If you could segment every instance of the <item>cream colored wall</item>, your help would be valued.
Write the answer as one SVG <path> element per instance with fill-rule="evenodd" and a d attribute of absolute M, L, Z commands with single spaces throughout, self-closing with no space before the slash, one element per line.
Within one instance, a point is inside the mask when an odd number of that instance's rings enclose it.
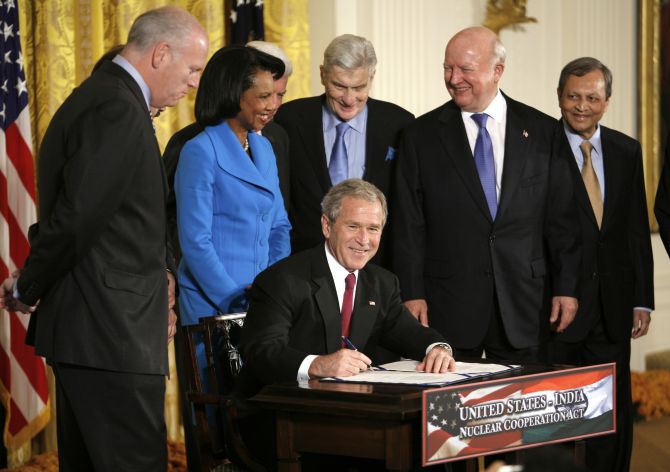
<path fill-rule="evenodd" d="M 612 70 L 614 79 L 612 100 L 602 123 L 635 137 L 637 133 L 637 65 L 636 60 L 637 2 L 629 0 L 527 0 L 527 16 L 537 18 L 537 23 L 527 23 L 517 30 L 502 30 L 501 37 L 507 48 L 508 56 L 501 86 L 507 94 L 555 117 L 559 116 L 555 91 L 559 74 L 563 65 L 576 57 L 591 55 L 603 61 Z M 378 65 L 371 96 L 394 102 L 419 115 L 439 106 L 449 98 L 443 82 L 442 67 L 444 49 L 449 38 L 460 29 L 483 23 L 486 0 L 309 0 L 312 52 L 312 90 L 315 95 L 323 92 L 318 73 L 323 51 L 334 35 L 349 33 L 365 36 L 373 42 L 378 56 Z M 670 264 L 659 239 L 655 238 L 657 312 L 653 314 L 652 331 L 646 338 L 633 342 L 631 365 L 635 370 L 643 370 L 645 353 L 670 348 L 670 268 Z"/>

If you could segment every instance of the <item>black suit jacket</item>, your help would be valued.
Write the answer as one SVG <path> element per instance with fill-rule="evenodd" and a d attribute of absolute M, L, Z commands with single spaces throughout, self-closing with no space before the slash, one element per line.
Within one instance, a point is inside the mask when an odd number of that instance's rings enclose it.
<path fill-rule="evenodd" d="M 178 263 L 181 258 L 181 252 L 178 237 L 177 223 L 176 196 L 174 190 L 174 179 L 181 151 L 185 143 L 203 131 L 203 127 L 197 123 L 191 123 L 174 134 L 169 141 L 163 154 L 167 175 L 169 190 L 167 205 L 168 231 L 174 256 Z M 287 213 L 290 194 L 290 167 L 288 155 L 289 144 L 287 132 L 279 125 L 272 121 L 263 128 L 262 133 L 271 143 L 277 164 L 280 188 Z"/>
<path fill-rule="evenodd" d="M 326 153 L 324 145 L 322 110 L 325 100 L 325 95 L 295 100 L 282 105 L 274 119 L 288 132 L 290 145 L 291 187 L 291 198 L 289 208 L 289 217 L 292 225 L 291 240 L 293 253 L 310 248 L 323 241 L 320 220 L 321 211 L 320 206 L 321 201 L 332 185 L 326 163 Z M 369 98 L 367 103 L 368 111 L 365 172 L 362 178 L 376 185 L 388 198 L 390 182 L 395 161 L 394 155 L 398 145 L 401 130 L 413 119 L 413 114 L 394 104 Z M 383 243 L 375 260 L 382 262 Z"/>
<path fill-rule="evenodd" d="M 580 305 L 576 318 L 566 331 L 557 336 L 559 340 L 571 342 L 583 340 L 598 320 L 598 313 L 602 312 L 603 321 L 609 338 L 613 341 L 620 342 L 630 339 L 634 307 L 654 308 L 653 279 L 653 262 L 643 173 L 641 148 L 639 142 L 619 132 L 600 125 L 605 177 L 605 195 L 602 228 L 599 229 L 577 164 L 569 144 L 561 121 L 558 127 L 557 152 L 564 153 L 571 162 L 571 170 L 575 183 L 575 189 L 583 247 L 583 260 L 581 268 Z M 601 310 L 596 305 L 602 302 Z"/>
<path fill-rule="evenodd" d="M 663 167 L 658 185 L 654 210 L 659 226 L 659 232 L 667 253 L 670 255 L 670 140 L 668 138 Z"/>
<path fill-rule="evenodd" d="M 53 117 L 40 147 L 39 174 L 40 219 L 37 229 L 31 236 L 31 253 L 17 283 L 21 299 L 31 305 L 40 300 L 39 308 L 31 318 L 29 330 L 38 353 L 50 361 L 80 365 L 115 371 L 154 374 L 167 374 L 167 330 L 166 224 L 165 207 L 167 188 L 164 169 L 145 100 L 137 83 L 118 65 L 108 61 L 70 95 Z"/>
<path fill-rule="evenodd" d="M 320 244 L 315 248 L 290 256 L 267 269 L 257 276 L 250 293 L 250 304 L 241 337 L 241 350 L 244 360 L 244 367 L 239 380 L 239 388 L 247 397 L 263 385 L 282 381 L 295 381 L 301 363 L 308 354 L 321 355 L 335 352 L 341 348 L 341 334 L 340 311 L 334 283 L 326 258 L 324 245 Z M 422 359 L 429 344 L 445 341 L 436 331 L 421 326 L 401 304 L 397 279 L 387 271 L 371 263 L 359 272 L 350 331 L 351 342 L 370 357 L 378 345 L 409 358 Z"/>
<path fill-rule="evenodd" d="M 451 339 L 456 347 L 464 349 L 477 347 L 484 340 L 496 299 L 507 336 L 513 347 L 522 348 L 538 345 L 548 334 L 549 303 L 551 295 L 576 296 L 581 252 L 571 176 L 567 158 L 550 154 L 556 120 L 530 107 L 506 97 L 507 116 L 504 161 L 500 200 L 496 220 L 491 219 L 465 130 L 460 109 L 451 101 L 419 118 L 406 128 L 399 152 L 391 214 L 391 225 L 394 271 L 399 277 L 403 300 L 427 299 L 429 324 Z"/>

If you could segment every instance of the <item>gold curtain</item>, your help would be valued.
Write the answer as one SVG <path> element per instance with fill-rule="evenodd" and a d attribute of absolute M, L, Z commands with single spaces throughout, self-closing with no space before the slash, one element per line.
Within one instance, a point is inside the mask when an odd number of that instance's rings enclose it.
<path fill-rule="evenodd" d="M 210 55 L 224 45 L 225 29 L 224 0 L 174 0 L 170 1 L 144 0 L 18 0 L 23 54 L 27 77 L 32 126 L 34 156 L 39 151 L 39 144 L 54 113 L 73 89 L 85 79 L 100 56 L 112 47 L 125 42 L 129 28 L 134 18 L 146 10 L 168 4 L 182 7 L 197 17 L 208 33 L 210 41 Z M 309 95 L 310 71 L 307 8 L 307 0 L 265 0 L 266 40 L 278 43 L 286 50 L 294 65 L 294 72 L 286 100 Z M 8 465 L 13 468 L 28 460 L 31 456 L 56 449 L 54 378 L 49 369 L 49 381 L 51 394 L 52 420 L 45 431 L 21 448 L 8 453 Z M 172 134 L 193 121 L 193 101 L 196 93 L 192 93 L 175 107 L 167 110 L 156 120 L 158 141 L 163 149 Z M 166 419 L 169 440 L 183 440 L 173 349 L 170 345 L 170 376 L 166 389 Z"/>

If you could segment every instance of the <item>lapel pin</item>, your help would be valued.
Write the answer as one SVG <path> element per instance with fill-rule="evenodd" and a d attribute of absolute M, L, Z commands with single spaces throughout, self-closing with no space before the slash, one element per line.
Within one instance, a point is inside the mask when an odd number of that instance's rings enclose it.
<path fill-rule="evenodd" d="M 524 138 L 528 138 L 529 135 L 527 131 L 525 130 L 523 130 L 522 134 Z"/>
<path fill-rule="evenodd" d="M 375 301 L 370 301 L 368 302 L 370 306 L 374 306 L 376 305 Z"/>

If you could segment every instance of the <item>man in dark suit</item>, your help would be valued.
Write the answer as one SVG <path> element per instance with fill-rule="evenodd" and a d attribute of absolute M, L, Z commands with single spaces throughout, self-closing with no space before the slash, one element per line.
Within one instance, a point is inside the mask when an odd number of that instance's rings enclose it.
<path fill-rule="evenodd" d="M 658 185 L 654 209 L 655 214 L 659 227 L 659 232 L 667 253 L 670 255 L 670 137 L 665 141 L 667 142 L 664 161 Z"/>
<path fill-rule="evenodd" d="M 413 118 L 412 114 L 397 105 L 368 97 L 376 69 L 376 56 L 372 44 L 364 38 L 347 34 L 334 39 L 325 50 L 323 64 L 320 69 L 321 81 L 325 88 L 325 95 L 295 100 L 284 105 L 277 114 L 276 120 L 288 133 L 290 145 L 291 193 L 289 216 L 292 226 L 292 253 L 313 247 L 324 240 L 318 223 L 320 212 L 319 203 L 331 186 L 346 178 L 361 178 L 374 184 L 387 196 L 400 132 Z M 343 155 L 333 150 L 338 146 L 337 128 L 342 122 L 347 124 L 342 136 Z M 336 172 L 335 161 L 344 165 L 341 172 Z M 381 252 L 377 259 L 384 263 Z M 344 157 L 333 160 L 333 155 Z"/>
<path fill-rule="evenodd" d="M 391 273 L 368 262 L 376 253 L 387 213 L 385 197 L 377 187 L 360 179 L 348 179 L 330 189 L 322 203 L 321 227 L 326 243 L 289 257 L 262 272 L 254 281 L 250 295 L 250 304 L 241 337 L 241 349 L 244 365 L 239 381 L 239 389 L 247 396 L 256 392 L 262 385 L 281 381 L 304 380 L 321 377 L 353 375 L 365 370 L 375 361 L 373 357 L 375 346 L 380 345 L 406 357 L 423 360 L 416 369 L 434 372 L 445 372 L 455 367 L 450 347 L 437 332 L 418 323 L 401 304 L 397 280 Z M 343 337 L 347 337 L 358 350 L 344 348 Z"/>
<path fill-rule="evenodd" d="M 62 471 L 116 471 L 123 470 L 166 471 L 167 464 L 164 412 L 165 376 L 168 372 L 167 344 L 174 332 L 176 318 L 172 312 L 168 328 L 168 299 L 165 201 L 168 187 L 148 109 L 175 105 L 190 89 L 197 87 L 208 49 L 208 36 L 192 15 L 173 6 L 147 11 L 135 20 L 130 30 L 127 44 L 119 55 L 105 63 L 70 95 L 54 116 L 43 138 L 39 159 L 40 221 L 32 235 L 29 259 L 16 280 L 10 278 L 2 285 L 2 304 L 25 312 L 34 311 L 28 328 L 38 354 L 44 356 L 54 369 L 56 380 L 59 464 Z"/>
<path fill-rule="evenodd" d="M 654 306 L 653 283 L 653 264 L 640 144 L 636 140 L 598 124 L 608 107 L 612 84 L 612 75 L 609 69 L 597 59 L 584 57 L 569 62 L 561 72 L 557 91 L 563 119 L 558 129 L 557 152 L 565 154 L 571 160 L 583 247 L 579 309 L 574 322 L 562 333 L 556 335 L 550 345 L 550 360 L 557 363 L 588 365 L 616 362 L 616 434 L 586 440 L 586 462 L 588 470 L 613 471 L 629 471 L 632 443 L 632 412 L 630 369 L 630 339 L 646 335 L 650 322 L 650 313 Z"/>
<path fill-rule="evenodd" d="M 449 335 L 456 355 L 480 357 L 485 350 L 487 358 L 529 362 L 543 360 L 550 322 L 560 332 L 568 326 L 577 310 L 578 273 L 580 260 L 579 237 L 568 160 L 551 156 L 551 144 L 556 121 L 548 116 L 502 94 L 497 87 L 504 70 L 505 48 L 494 33 L 482 26 L 459 31 L 447 44 L 444 63 L 445 84 L 453 100 L 419 118 L 406 128 L 399 152 L 391 214 L 391 229 L 394 269 L 400 280 L 401 293 L 407 307 L 421 322 Z"/>

